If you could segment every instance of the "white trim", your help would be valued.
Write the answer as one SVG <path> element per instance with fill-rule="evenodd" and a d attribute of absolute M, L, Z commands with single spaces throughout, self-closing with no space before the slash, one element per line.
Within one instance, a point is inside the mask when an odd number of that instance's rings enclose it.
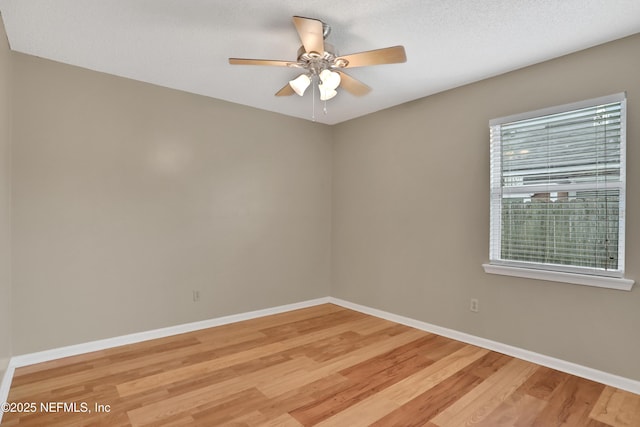
<path fill-rule="evenodd" d="M 484 348 L 574 375 L 634 393 L 640 395 L 640 381 L 634 380 L 594 369 L 538 353 L 487 339 L 402 316 L 336 298 L 330 297 L 328 302 L 350 309 L 405 325 L 428 332 Z"/>
<path fill-rule="evenodd" d="M 0 367 L 1 367 L 0 372 L 4 372 L 0 384 L 0 405 L 7 401 L 11 383 L 13 378 L 14 372 L 14 368 L 11 364 L 11 359 L 1 359 L 0 362 L 1 362 Z M 0 408 L 0 423 L 2 422 L 3 412 Z"/>
<path fill-rule="evenodd" d="M 624 161 L 621 166 L 620 171 L 620 178 L 622 185 L 620 192 L 619 205 L 619 215 L 620 221 L 618 237 L 618 254 L 624 255 L 619 257 L 619 269 L 625 272 L 626 256 L 626 237 L 626 203 L 627 181 L 626 167 L 627 151 L 627 125 L 621 127 L 620 144 L 620 151 L 624 156 Z M 626 97 L 621 102 L 620 118 L 627 124 L 628 123 L 627 112 L 627 106 Z"/>
<path fill-rule="evenodd" d="M 486 273 L 534 279 L 568 283 L 589 286 L 619 290 L 630 291 L 634 285 L 635 281 L 631 279 L 582 274 L 518 267 L 490 264 L 482 264 L 483 268 Z"/>
<path fill-rule="evenodd" d="M 526 120 L 530 118 L 539 117 L 595 106 L 600 105 L 620 102 L 626 99 L 626 91 L 604 96 L 576 102 L 560 105 L 544 108 L 532 111 L 525 112 L 497 118 L 490 120 L 489 125 L 490 126 L 500 125 L 517 121 Z"/>
<path fill-rule="evenodd" d="M 131 334 L 73 345 L 37 352 L 15 356 L 11 360 L 10 365 L 15 368 L 62 358 L 140 342 L 194 331 L 267 316 L 323 304 L 329 302 L 328 296 L 316 299 L 243 313 L 216 318 Z"/>

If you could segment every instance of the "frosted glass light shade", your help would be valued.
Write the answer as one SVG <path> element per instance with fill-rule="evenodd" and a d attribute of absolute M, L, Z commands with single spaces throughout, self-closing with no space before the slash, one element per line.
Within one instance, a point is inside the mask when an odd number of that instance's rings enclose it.
<path fill-rule="evenodd" d="M 325 69 L 319 75 L 320 79 L 325 87 L 328 89 L 335 89 L 339 86 L 341 79 L 339 73 L 335 72 Z"/>
<path fill-rule="evenodd" d="M 300 96 L 304 96 L 303 95 L 306 89 L 310 85 L 311 81 L 308 75 L 302 74 L 295 79 L 290 81 L 289 80 L 289 84 L 294 91 Z"/>
<path fill-rule="evenodd" d="M 326 84 L 319 84 L 318 88 L 320 92 L 320 99 L 323 101 L 329 100 L 337 95 L 337 93 L 335 89 L 329 87 L 328 88 Z"/>

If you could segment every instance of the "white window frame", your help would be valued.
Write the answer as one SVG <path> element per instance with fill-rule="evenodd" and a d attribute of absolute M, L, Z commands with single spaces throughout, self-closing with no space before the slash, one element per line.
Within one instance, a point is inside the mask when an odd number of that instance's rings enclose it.
<path fill-rule="evenodd" d="M 486 273 L 553 281 L 623 290 L 631 290 L 635 280 L 624 278 L 625 230 L 626 151 L 626 94 L 624 92 L 611 95 L 498 118 L 494 119 L 489 122 L 491 133 L 491 166 L 490 233 L 490 262 L 482 265 Z M 500 259 L 500 237 L 502 233 L 502 219 L 501 204 L 503 195 L 502 166 L 495 167 L 495 163 L 501 164 L 501 146 L 499 126 L 505 124 L 523 120 L 571 111 L 614 102 L 621 102 L 621 138 L 620 142 L 621 156 L 620 182 L 614 186 L 620 190 L 619 213 L 620 217 L 618 242 L 619 270 L 616 274 L 601 275 L 597 274 L 585 274 L 580 268 L 562 267 L 555 265 L 551 269 L 541 263 L 533 263 L 515 262 Z"/>

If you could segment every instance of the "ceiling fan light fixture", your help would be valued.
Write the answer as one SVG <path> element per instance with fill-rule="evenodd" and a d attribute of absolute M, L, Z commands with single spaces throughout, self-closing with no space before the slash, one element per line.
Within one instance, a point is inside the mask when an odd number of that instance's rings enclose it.
<path fill-rule="evenodd" d="M 324 87 L 328 89 L 336 89 L 340 84 L 341 79 L 339 73 L 332 71 L 328 69 L 324 69 L 319 75 L 321 81 Z"/>
<path fill-rule="evenodd" d="M 337 95 L 337 91 L 335 89 L 328 87 L 324 84 L 320 84 L 319 83 L 318 88 L 320 92 L 320 99 L 321 101 L 325 101 L 331 99 Z"/>
<path fill-rule="evenodd" d="M 289 81 L 289 84 L 296 94 L 303 96 L 306 89 L 311 83 L 310 77 L 306 74 L 302 74 L 293 80 Z"/>
<path fill-rule="evenodd" d="M 374 65 L 401 63 L 406 62 L 406 53 L 404 47 L 400 45 L 367 51 L 360 52 L 338 57 L 333 46 L 325 41 L 330 32 L 330 26 L 317 19 L 298 16 L 293 16 L 293 23 L 302 44 L 297 53 L 297 60 L 291 61 L 264 59 L 236 58 L 229 58 L 229 63 L 233 65 L 255 65 L 285 67 L 302 69 L 302 74 L 290 81 L 274 94 L 279 97 L 296 94 L 302 97 L 309 86 L 317 86 L 320 93 L 321 100 L 325 101 L 331 99 L 337 95 L 336 89 L 339 87 L 352 95 L 360 97 L 369 93 L 372 88 L 347 74 L 344 69 Z M 315 88 L 312 88 L 313 104 L 315 109 Z M 326 102 L 324 107 L 326 115 Z"/>

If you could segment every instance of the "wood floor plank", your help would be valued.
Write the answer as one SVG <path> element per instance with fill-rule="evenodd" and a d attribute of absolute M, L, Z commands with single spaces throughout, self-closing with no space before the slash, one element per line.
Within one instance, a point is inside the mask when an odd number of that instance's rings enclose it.
<path fill-rule="evenodd" d="M 640 426 L 640 396 L 608 386 L 607 386 L 601 394 L 589 415 L 593 419 L 609 425 L 613 427 L 635 427 Z"/>
<path fill-rule="evenodd" d="M 426 391 L 420 395 L 374 422 L 370 425 L 377 427 L 397 426 L 408 427 L 421 426 L 427 423 L 436 415 L 482 382 L 482 378 L 460 371 L 437 385 L 432 389 Z"/>
<path fill-rule="evenodd" d="M 286 373 L 296 372 L 300 375 L 304 373 L 304 368 L 310 366 L 312 362 L 305 358 L 296 358 L 273 367 L 266 368 L 257 372 L 240 377 L 236 377 L 217 383 L 197 388 L 191 391 L 173 396 L 128 412 L 133 425 L 143 425 L 155 422 L 165 417 L 182 412 L 190 411 L 199 406 L 209 404 L 218 400 L 220 396 L 238 393 L 271 381 Z"/>
<path fill-rule="evenodd" d="M 640 396 L 467 344 L 330 304 L 317 306 L 86 354 L 17 369 L 9 394 L 9 402 L 50 402 L 100 404 L 104 410 L 81 413 L 61 412 L 5 413 L 0 427 L 174 426 L 310 426 L 314 425 L 361 426 L 493 427 L 573 426 L 578 427 L 640 427 Z"/>
<path fill-rule="evenodd" d="M 384 393 L 390 399 L 401 405 L 420 395 L 475 361 L 487 354 L 488 350 L 468 345 L 453 353 L 437 361 L 428 367 L 385 390 Z"/>
<path fill-rule="evenodd" d="M 564 383 L 571 375 L 546 367 L 541 367 L 520 387 L 520 391 L 542 400 L 548 401 L 556 389 Z"/>
<path fill-rule="evenodd" d="M 437 336 L 430 346 L 429 346 L 423 350 L 423 354 L 427 357 L 435 361 L 443 358 L 463 348 L 466 344 L 458 341 L 452 340 L 448 338 Z"/>
<path fill-rule="evenodd" d="M 352 405 L 407 377 L 434 362 L 416 353 L 422 343 L 430 341 L 425 339 L 412 342 L 384 354 L 355 365 L 340 372 L 350 385 L 323 399 L 319 398 L 307 405 L 298 408 L 290 413 L 305 425 L 314 425 L 326 419 Z"/>
<path fill-rule="evenodd" d="M 477 386 L 485 379 L 508 363 L 512 358 L 495 352 L 491 352 L 467 366 L 429 390 L 416 397 L 383 418 L 372 424 L 374 426 L 383 427 L 392 425 L 397 426 L 421 426 L 426 423 Z"/>
<path fill-rule="evenodd" d="M 489 377 L 479 385 L 433 419 L 433 423 L 442 427 L 454 425 L 469 425 L 479 423 L 501 404 L 537 370 L 537 365 L 518 359 L 512 359 L 509 363 Z"/>
<path fill-rule="evenodd" d="M 538 427 L 557 426 L 575 426 L 586 425 L 590 419 L 589 415 L 592 409 L 605 387 L 604 385 L 576 377 L 570 376 L 562 385 L 555 390 L 549 402 L 538 417 L 534 421 L 532 426 Z"/>
<path fill-rule="evenodd" d="M 333 426 L 356 425 L 352 424 L 356 419 L 359 425 L 369 425 L 382 417 L 380 408 L 388 409 L 387 413 L 392 411 L 419 395 L 432 388 L 457 372 L 464 367 L 483 356 L 489 351 L 471 346 L 466 346 L 456 352 L 430 365 L 416 373 L 347 408 L 318 424 L 322 426 Z"/>
<path fill-rule="evenodd" d="M 357 327 L 361 324 L 371 323 L 373 319 L 365 318 L 355 321 L 336 325 L 326 329 L 299 336 L 294 337 L 238 352 L 230 354 L 191 365 L 159 373 L 123 383 L 118 385 L 118 391 L 122 397 L 148 390 L 184 379 L 202 375 L 225 368 L 298 347 L 314 343 L 323 337 L 336 335 L 347 331 L 353 327 Z"/>
<path fill-rule="evenodd" d="M 389 351 L 394 348 L 408 343 L 420 338 L 423 332 L 408 328 L 411 329 L 399 335 L 388 337 L 352 351 L 340 357 L 332 359 L 329 362 L 317 364 L 303 373 L 289 372 L 271 382 L 262 385 L 258 388 L 267 396 L 274 397 L 284 393 L 293 388 L 297 388 L 335 372 L 339 371 L 355 364 Z"/>
<path fill-rule="evenodd" d="M 303 425 L 290 415 L 285 413 L 275 418 L 269 420 L 261 424 L 261 427 L 302 427 Z"/>
<path fill-rule="evenodd" d="M 260 424 L 265 422 L 269 419 L 257 409 L 267 403 L 268 399 L 254 387 L 235 394 L 226 396 L 221 399 L 214 399 L 210 402 L 199 406 L 187 412 L 192 414 L 195 422 L 204 425 L 223 425 L 235 422 L 239 424 L 248 411 L 255 412 L 256 416 L 250 419 L 261 419 Z"/>
<path fill-rule="evenodd" d="M 510 395 L 485 418 L 473 427 L 521 427 L 530 426 L 546 405 L 546 401 L 521 392 L 517 391 Z"/>

